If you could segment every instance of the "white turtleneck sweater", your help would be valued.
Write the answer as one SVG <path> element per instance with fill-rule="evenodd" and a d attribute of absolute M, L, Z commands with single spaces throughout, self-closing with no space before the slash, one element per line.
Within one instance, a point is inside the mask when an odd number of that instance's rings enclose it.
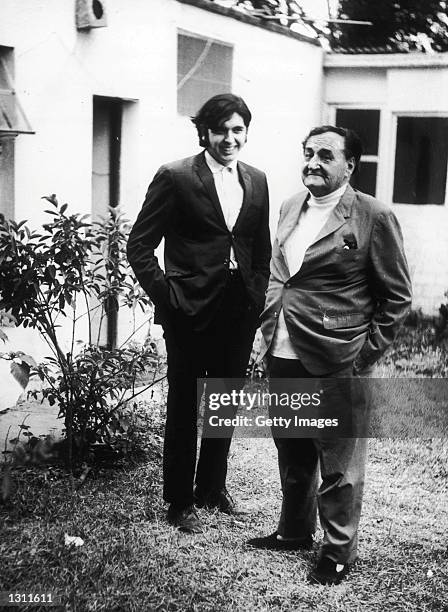
<path fill-rule="evenodd" d="M 310 196 L 299 217 L 298 223 L 287 238 L 284 245 L 289 273 L 292 278 L 301 268 L 308 247 L 313 243 L 347 188 L 347 183 L 326 196 L 318 197 Z M 290 340 L 282 308 L 279 316 L 277 325 L 270 351 L 273 356 L 288 359 L 300 359 Z"/>

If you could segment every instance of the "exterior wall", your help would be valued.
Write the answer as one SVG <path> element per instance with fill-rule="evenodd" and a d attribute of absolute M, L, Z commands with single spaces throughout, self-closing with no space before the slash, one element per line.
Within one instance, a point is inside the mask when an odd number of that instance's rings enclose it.
<path fill-rule="evenodd" d="M 341 104 L 354 103 L 368 107 L 371 105 L 382 105 L 386 102 L 387 96 L 387 81 L 385 71 L 380 69 L 372 69 L 352 68 L 348 70 L 344 68 L 334 68 L 326 71 L 324 86 L 324 102 L 328 104 Z"/>
<path fill-rule="evenodd" d="M 16 173 L 15 202 L 16 218 L 31 217 L 37 222 L 41 219 L 39 199 L 42 194 L 56 193 L 79 211 L 89 212 L 91 205 L 92 95 L 98 95 L 128 99 L 123 120 L 121 203 L 132 217 L 137 213 L 148 182 L 160 164 L 198 151 L 196 134 L 188 118 L 178 116 L 176 110 L 177 29 L 214 38 L 234 45 L 233 90 L 245 98 L 254 115 L 243 159 L 266 170 L 272 183 L 274 218 L 279 201 L 296 188 L 296 170 L 298 143 L 310 126 L 319 121 L 322 77 L 322 50 L 316 46 L 172 0 L 127 0 L 106 0 L 108 27 L 78 32 L 75 27 L 74 0 L 23 0 L 18 4 L 13 0 L 3 0 L 0 9 L 0 45 L 14 47 L 17 91 L 36 135 L 19 136 L 16 140 Z M 280 150 L 282 163 L 277 164 Z"/>
<path fill-rule="evenodd" d="M 92 204 L 92 96 L 97 95 L 126 99 L 122 128 L 121 171 L 121 205 L 130 220 L 135 219 L 152 176 L 162 163 L 198 152 L 197 136 L 189 118 L 178 116 L 176 109 L 177 31 L 181 30 L 213 38 L 234 45 L 233 91 L 246 99 L 254 118 L 242 159 L 265 170 L 270 184 L 272 200 L 272 229 L 276 226 L 280 202 L 298 188 L 299 143 L 310 127 L 320 120 L 323 51 L 319 46 L 255 26 L 175 0 L 104 0 L 108 22 L 107 27 L 77 32 L 75 22 L 75 0 L 2 0 L 0 7 L 0 45 L 14 47 L 15 87 L 35 135 L 21 135 L 16 139 L 15 164 L 15 219 L 29 219 L 37 226 L 44 218 L 40 196 L 54 193 L 78 212 L 90 213 Z M 28 347 L 18 347 L 38 355 L 46 354 L 47 350 L 33 341 L 28 331 Z M 12 339 L 16 332 L 8 330 Z"/>
<path fill-rule="evenodd" d="M 381 110 L 377 188 L 377 197 L 385 202 L 392 202 L 394 175 L 396 126 L 397 116 L 401 114 L 441 116 L 448 117 L 448 60 L 437 55 L 431 62 L 431 57 L 423 56 L 420 63 L 401 56 L 392 56 L 386 59 L 373 56 L 355 56 L 330 59 L 326 64 L 324 94 L 325 120 L 334 121 L 334 108 L 341 105 L 354 108 L 376 108 Z M 448 287 L 448 205 L 404 205 L 392 204 L 402 226 L 414 287 L 414 307 L 419 307 L 427 314 L 436 314 Z"/>

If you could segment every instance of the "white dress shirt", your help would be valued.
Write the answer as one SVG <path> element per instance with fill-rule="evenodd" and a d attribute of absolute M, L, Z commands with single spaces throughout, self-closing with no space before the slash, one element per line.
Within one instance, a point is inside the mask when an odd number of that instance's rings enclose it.
<path fill-rule="evenodd" d="M 299 217 L 298 223 L 286 240 L 284 246 L 290 276 L 295 275 L 301 268 L 308 247 L 313 243 L 347 188 L 347 183 L 337 190 L 325 196 L 315 198 L 311 194 Z M 273 356 L 288 359 L 300 359 L 290 340 L 282 308 L 276 329 L 270 351 Z"/>
<path fill-rule="evenodd" d="M 216 189 L 223 214 L 228 230 L 232 231 L 238 217 L 243 201 L 244 191 L 239 181 L 237 166 L 237 160 L 232 161 L 228 166 L 223 166 L 218 162 L 205 150 L 205 159 L 208 166 L 212 173 Z M 230 257 L 230 268 L 237 268 L 237 264 L 233 248 L 231 248 Z"/>

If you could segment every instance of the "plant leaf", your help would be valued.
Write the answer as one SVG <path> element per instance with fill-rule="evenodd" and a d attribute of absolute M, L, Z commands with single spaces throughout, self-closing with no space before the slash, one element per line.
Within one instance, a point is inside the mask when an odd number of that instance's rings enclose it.
<path fill-rule="evenodd" d="M 31 367 L 37 367 L 37 364 L 33 357 L 29 355 L 25 354 L 21 354 L 20 357 L 24 363 Z"/>
<path fill-rule="evenodd" d="M 11 364 L 11 371 L 12 375 L 17 382 L 25 389 L 27 386 L 29 381 L 29 377 L 30 367 L 27 363 L 23 362 L 19 364 L 13 361 Z"/>
<path fill-rule="evenodd" d="M 42 196 L 41 200 L 42 199 L 44 199 L 48 201 L 55 206 L 59 205 L 58 204 L 56 194 L 52 194 L 49 196 Z"/>

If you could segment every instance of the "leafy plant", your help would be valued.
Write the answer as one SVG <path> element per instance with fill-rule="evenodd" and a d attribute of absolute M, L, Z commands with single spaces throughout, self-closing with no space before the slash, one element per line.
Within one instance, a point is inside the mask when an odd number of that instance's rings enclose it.
<path fill-rule="evenodd" d="M 5 504 L 10 500 L 15 484 L 12 477 L 12 471 L 14 468 L 32 465 L 41 465 L 54 457 L 53 452 L 55 448 L 54 440 L 50 435 L 38 437 L 34 436 L 30 430 L 30 426 L 25 424 L 26 416 L 18 427 L 18 434 L 16 437 L 9 439 L 9 435 L 10 429 L 8 430 L 5 443 L 5 448 L 2 452 L 4 460 L 0 467 L 0 504 Z M 20 439 L 21 435 L 25 438 L 25 442 Z M 8 450 L 8 443 L 13 447 Z"/>
<path fill-rule="evenodd" d="M 448 24 L 446 10 L 447 6 L 445 0 L 408 0 L 400 2 L 389 0 L 340 0 L 338 8 L 338 16 L 343 19 L 360 20 L 366 20 L 372 23 L 371 27 L 360 26 L 356 24 L 338 24 L 336 31 L 338 43 L 344 48 L 357 47 L 384 47 L 390 51 L 399 52 L 424 51 L 434 51 L 443 52 L 448 50 Z"/>
<path fill-rule="evenodd" d="M 0 221 L 0 306 L 4 318 L 24 327 L 37 328 L 52 353 L 38 365 L 31 356 L 19 351 L 0 353 L 0 357 L 10 360 L 12 373 L 24 388 L 31 376 L 37 376 L 43 383 L 42 398 L 59 407 L 59 413 L 65 420 L 69 463 L 73 465 L 73 459 L 84 460 L 95 444 L 106 444 L 113 447 L 118 437 L 121 441 L 126 429 L 126 419 L 123 415 L 129 401 L 141 392 L 135 387 L 143 373 L 150 369 L 154 375 L 147 386 L 151 386 L 156 375 L 158 359 L 151 344 L 139 345 L 132 340 L 136 330 L 135 313 L 137 306 L 145 310 L 151 305 L 148 297 L 142 292 L 131 274 L 126 258 L 127 222 L 115 209 L 111 209 L 107 219 L 91 223 L 87 215 L 67 214 L 67 203 L 60 206 L 56 195 L 43 198 L 52 205 L 46 212 L 51 218 L 38 232 L 29 228 L 26 222 Z M 106 344 L 101 344 L 105 324 L 123 305 L 134 312 L 133 330 L 121 346 L 117 346 L 109 333 Z M 71 331 L 68 349 L 61 338 L 68 325 Z M 76 340 L 80 333 L 87 337 L 82 341 Z M 1 332 L 0 339 L 7 340 L 6 334 Z"/>

